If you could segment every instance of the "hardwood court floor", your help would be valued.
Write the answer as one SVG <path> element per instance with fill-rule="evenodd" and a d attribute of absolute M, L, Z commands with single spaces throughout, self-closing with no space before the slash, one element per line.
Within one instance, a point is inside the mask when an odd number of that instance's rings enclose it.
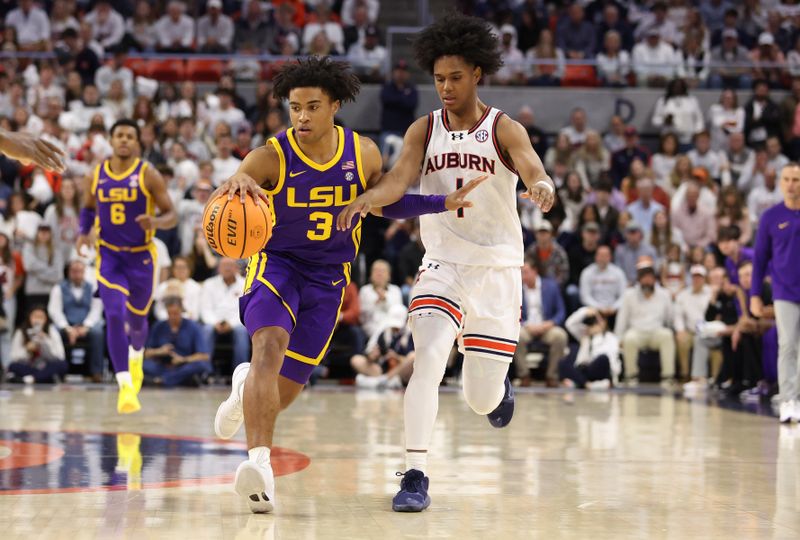
<path fill-rule="evenodd" d="M 432 507 L 422 514 L 397 514 L 390 511 L 390 500 L 398 485 L 394 472 L 402 468 L 402 394 L 326 389 L 306 391 L 279 420 L 275 465 L 284 475 L 277 478 L 277 512 L 273 515 L 252 515 L 230 488 L 231 474 L 244 454 L 243 433 L 231 444 L 213 440 L 212 419 L 218 403 L 228 390 L 142 391 L 143 411 L 127 418 L 114 415 L 115 390 L 63 386 L 57 390 L 13 388 L 0 392 L 0 539 L 173 538 L 177 539 L 436 538 L 589 538 L 593 539 L 694 538 L 800 538 L 800 427 L 781 427 L 775 419 L 658 394 L 518 392 L 516 416 L 508 429 L 493 430 L 485 418 L 473 415 L 456 392 L 443 392 L 430 463 Z"/>

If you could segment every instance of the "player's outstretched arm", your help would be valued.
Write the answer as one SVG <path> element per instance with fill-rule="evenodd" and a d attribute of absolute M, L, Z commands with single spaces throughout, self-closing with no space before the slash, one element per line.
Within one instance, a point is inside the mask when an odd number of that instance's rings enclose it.
<path fill-rule="evenodd" d="M 260 204 L 260 201 L 269 204 L 269 198 L 262 189 L 272 187 L 278 180 L 280 163 L 279 158 L 272 144 L 268 141 L 265 145 L 255 149 L 248 153 L 240 165 L 236 173 L 223 183 L 212 195 L 208 200 L 212 202 L 218 195 L 227 194 L 230 201 L 234 198 L 237 192 L 240 194 L 241 204 L 245 202 L 247 195 L 251 196 L 256 204 Z"/>
<path fill-rule="evenodd" d="M 10 132 L 0 128 L 0 152 L 8 157 L 19 161 L 25 164 L 34 163 L 43 168 L 61 173 L 65 170 L 65 155 L 61 149 L 49 142 L 23 132 Z"/>
<path fill-rule="evenodd" d="M 551 209 L 555 200 L 555 187 L 545 170 L 541 160 L 533 148 L 526 130 L 520 123 L 503 115 L 498 122 L 496 134 L 501 147 L 507 152 L 522 181 L 528 189 L 527 193 L 522 196 L 529 198 L 545 212 Z"/>
<path fill-rule="evenodd" d="M 173 227 L 177 224 L 177 213 L 168 194 L 165 182 L 162 176 L 155 168 L 148 166 L 145 172 L 144 182 L 161 214 L 157 216 L 146 214 L 141 214 L 135 218 L 136 222 L 145 230 L 160 229 L 169 229 Z"/>
<path fill-rule="evenodd" d="M 410 126 L 405 135 L 402 150 L 393 168 L 384 175 L 364 173 L 368 176 L 368 190 L 341 211 L 337 219 L 337 229 L 341 231 L 349 229 L 355 216 L 359 213 L 363 218 L 374 208 L 384 207 L 397 201 L 404 195 L 410 185 L 417 179 L 424 156 L 424 149 L 428 118 L 426 115 L 418 119 Z"/>

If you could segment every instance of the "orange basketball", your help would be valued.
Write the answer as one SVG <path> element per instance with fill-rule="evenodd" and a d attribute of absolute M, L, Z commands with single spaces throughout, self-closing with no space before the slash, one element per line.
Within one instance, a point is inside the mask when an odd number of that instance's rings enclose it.
<path fill-rule="evenodd" d="M 248 258 L 263 249 L 272 234 L 272 219 L 268 205 L 262 202 L 257 206 L 251 197 L 247 196 L 243 205 L 238 192 L 232 200 L 228 200 L 228 194 L 219 195 L 208 202 L 203 217 L 203 230 L 209 246 L 222 256 L 240 259 Z"/>

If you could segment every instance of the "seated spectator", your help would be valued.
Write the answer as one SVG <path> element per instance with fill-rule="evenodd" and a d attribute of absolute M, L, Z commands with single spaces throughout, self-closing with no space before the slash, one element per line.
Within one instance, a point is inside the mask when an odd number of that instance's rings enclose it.
<path fill-rule="evenodd" d="M 117 120 L 123 118 L 130 118 L 132 113 L 133 105 L 129 96 L 125 94 L 122 81 L 118 80 L 113 80 L 108 93 L 102 101 L 102 106 L 108 110 L 112 119 Z"/>
<path fill-rule="evenodd" d="M 213 168 L 214 172 L 212 177 L 212 181 L 215 186 L 218 186 L 235 174 L 241 164 L 241 160 L 233 156 L 233 140 L 230 135 L 222 135 L 216 138 L 216 156 L 212 160 Z"/>
<path fill-rule="evenodd" d="M 559 365 L 559 377 L 562 382 L 562 386 L 593 389 L 606 389 L 617 384 L 621 370 L 619 341 L 616 335 L 608 330 L 608 322 L 602 313 L 592 307 L 581 307 L 567 318 L 565 325 L 570 334 L 579 342 L 579 348 L 562 360 Z"/>
<path fill-rule="evenodd" d="M 621 48 L 628 52 L 631 50 L 634 44 L 632 28 L 626 19 L 620 16 L 620 7 L 613 3 L 606 3 L 603 7 L 602 16 L 602 20 L 596 24 L 596 37 L 597 39 L 596 50 L 601 51 L 606 38 L 609 32 L 616 32 L 620 38 L 621 44 Z"/>
<path fill-rule="evenodd" d="M 710 135 L 708 131 L 701 131 L 694 135 L 694 148 L 687 153 L 694 167 L 701 167 L 707 171 L 714 182 L 726 186 L 731 184 L 730 170 L 726 155 L 723 151 L 717 151 L 712 149 Z"/>
<path fill-rule="evenodd" d="M 744 133 L 740 132 L 735 132 L 730 135 L 726 152 L 726 157 L 730 168 L 731 184 L 744 193 L 748 193 L 752 186 L 752 177 L 755 165 L 756 153 L 745 145 L 745 140 Z M 766 159 L 766 153 L 764 155 Z"/>
<path fill-rule="evenodd" d="M 188 386 L 199 386 L 203 384 L 212 371 L 207 344 L 201 328 L 195 321 L 184 318 L 181 300 L 176 297 L 168 297 L 164 302 L 168 315 L 167 319 L 156 323 L 150 331 L 145 349 L 143 369 L 146 382 L 165 387 Z"/>
<path fill-rule="evenodd" d="M 678 247 L 678 258 L 680 258 L 685 247 L 686 247 L 681 230 L 673 226 L 669 217 L 669 213 L 665 210 L 654 213 L 650 238 L 650 243 L 656 251 L 660 260 L 665 261 L 665 266 L 668 261 L 664 260 L 668 258 L 668 253 L 674 246 Z M 662 281 L 665 286 L 667 285 Z"/>
<path fill-rule="evenodd" d="M 580 298 L 582 305 L 595 309 L 609 320 L 613 321 L 620 305 L 622 296 L 627 286 L 627 279 L 622 269 L 612 263 L 612 251 L 609 246 L 601 245 L 596 250 L 594 263 L 586 267 L 580 274 Z"/>
<path fill-rule="evenodd" d="M 342 51 L 335 49 L 333 44 L 328 37 L 324 30 L 319 30 L 315 36 L 312 39 L 305 51 L 308 55 L 321 57 L 328 56 L 338 56 L 342 54 Z M 382 51 L 374 48 L 370 50 L 377 55 Z M 291 38 L 288 34 L 286 37 L 287 41 Z M 364 54 L 367 55 L 366 51 Z"/>
<path fill-rule="evenodd" d="M 724 89 L 721 94 L 719 103 L 713 104 L 709 109 L 708 119 L 711 138 L 711 145 L 714 150 L 719 151 L 724 151 L 728 149 L 729 145 L 729 137 L 734 133 L 742 133 L 744 130 L 745 115 L 744 108 L 738 105 L 738 98 L 734 90 L 730 89 Z"/>
<path fill-rule="evenodd" d="M 40 223 L 33 242 L 25 244 L 22 251 L 26 276 L 24 288 L 26 302 L 28 306 L 35 305 L 46 305 L 52 288 L 62 280 L 64 265 L 61 252 L 55 249 L 52 231 L 49 224 Z"/>
<path fill-rule="evenodd" d="M 68 28 L 71 28 L 77 31 L 80 25 L 74 15 L 75 6 L 66 0 L 55 0 L 52 4 L 52 9 L 50 13 L 51 39 L 54 44 L 61 36 L 62 32 Z"/>
<path fill-rule="evenodd" d="M 95 72 L 95 84 L 102 97 L 106 96 L 110 90 L 113 81 L 118 80 L 122 82 L 124 92 L 126 96 L 130 97 L 134 95 L 134 74 L 125 64 L 127 57 L 126 53 L 121 50 L 115 51 L 111 62 L 104 65 Z"/>
<path fill-rule="evenodd" d="M 522 321 L 520 336 L 514 356 L 514 364 L 517 376 L 521 381 L 520 386 L 528 387 L 531 380 L 527 357 L 528 348 L 532 343 L 539 342 L 548 348 L 547 357 L 546 386 L 551 387 L 558 387 L 558 363 L 564 356 L 567 343 L 567 334 L 561 326 L 564 322 L 565 308 L 557 283 L 553 280 L 542 275 L 540 262 L 534 258 L 526 257 L 522 270 L 523 296 Z"/>
<path fill-rule="evenodd" d="M 783 199 L 783 195 L 777 184 L 777 175 L 775 169 L 769 168 L 765 171 L 763 185 L 758 185 L 751 190 L 747 198 L 747 205 L 748 211 L 753 227 L 757 228 L 758 224 L 763 213 L 768 209 L 777 204 L 781 203 Z"/>
<path fill-rule="evenodd" d="M 364 332 L 369 336 L 374 335 L 382 327 L 393 306 L 403 306 L 402 293 L 398 286 L 390 283 L 391 275 L 391 268 L 385 260 L 379 259 L 372 263 L 370 275 L 370 281 L 359 290 L 359 301 L 361 309 L 361 320 Z"/>
<path fill-rule="evenodd" d="M 698 328 L 705 319 L 705 314 L 711 298 L 711 289 L 706 283 L 707 270 L 701 265 L 692 265 L 690 269 L 691 279 L 691 286 L 683 289 L 676 295 L 673 327 L 676 333 L 677 351 L 681 378 L 684 382 L 688 382 L 690 378 L 690 354 L 697 338 Z"/>
<path fill-rule="evenodd" d="M 748 245 L 752 239 L 752 224 L 747 207 L 745 205 L 743 195 L 737 189 L 732 186 L 727 186 L 721 190 L 718 200 L 717 212 L 716 216 L 718 229 L 719 228 L 736 224 L 741 232 L 739 239 L 742 245 Z"/>
<path fill-rule="evenodd" d="M 343 0 L 340 13 L 343 25 L 351 25 L 356 24 L 359 11 L 363 8 L 365 11 L 366 20 L 370 23 L 374 23 L 377 21 L 380 9 L 380 0 Z"/>
<path fill-rule="evenodd" d="M 622 303 L 616 319 L 615 333 L 622 343 L 625 368 L 625 378 L 634 383 L 638 378 L 638 357 L 642 349 L 653 348 L 659 350 L 662 380 L 669 380 L 675 376 L 675 343 L 671 326 L 673 322 L 673 305 L 669 292 L 658 286 L 652 260 L 644 258 L 636 264 L 637 284 L 628 288 L 623 296 Z"/>
<path fill-rule="evenodd" d="M 699 36 L 694 31 L 690 31 L 685 35 L 681 50 L 677 53 L 679 57 L 678 76 L 686 81 L 687 85 L 691 88 L 705 88 L 710 72 L 710 53 L 704 46 Z"/>
<path fill-rule="evenodd" d="M 346 51 L 345 44 L 345 38 L 342 26 L 335 17 L 335 15 L 331 10 L 331 6 L 329 0 L 320 0 L 316 2 L 314 13 L 314 19 L 307 23 L 303 29 L 302 44 L 303 48 L 307 48 L 320 30 L 326 34 L 334 49 L 341 51 Z"/>
<path fill-rule="evenodd" d="M 491 75 L 490 79 L 493 83 L 503 85 L 525 84 L 525 77 L 524 73 L 525 67 L 523 64 L 524 58 L 523 53 L 517 48 L 517 35 L 516 28 L 510 24 L 505 24 L 500 29 L 500 52 L 502 60 L 502 65 L 497 72 Z"/>
<path fill-rule="evenodd" d="M 556 138 L 554 145 L 548 148 L 543 158 L 543 163 L 547 171 L 551 171 L 551 175 L 555 170 L 557 164 L 568 165 L 572 160 L 574 149 L 567 134 L 560 131 Z M 556 184 L 557 189 L 562 186 L 557 183 Z"/>
<path fill-rule="evenodd" d="M 631 215 L 636 223 L 640 225 L 644 234 L 644 241 L 648 243 L 650 242 L 654 216 L 659 212 L 663 212 L 667 210 L 664 205 L 655 200 L 655 185 L 653 181 L 649 176 L 645 175 L 636 180 L 636 199 L 627 206 L 627 210 Z M 668 202 L 668 196 L 665 201 Z M 661 197 L 665 197 L 664 193 Z"/>
<path fill-rule="evenodd" d="M 254 44 L 259 51 L 264 52 L 268 46 L 267 40 L 272 31 L 266 15 L 262 10 L 261 2 L 257 1 L 252 1 L 247 4 L 246 12 L 237 21 L 235 29 L 233 49 L 239 51 L 244 43 L 249 43 Z"/>
<path fill-rule="evenodd" d="M 44 213 L 43 222 L 50 225 L 51 230 L 56 231 L 54 239 L 54 247 L 61 252 L 62 261 L 68 260 L 73 249 L 78 235 L 78 218 L 81 206 L 75 180 L 69 177 L 64 177 L 61 182 L 61 188 L 55 195 L 55 201 L 48 206 Z"/>
<path fill-rule="evenodd" d="M 579 227 L 580 242 L 573 242 L 567 251 L 568 255 L 570 273 L 565 293 L 568 310 L 571 312 L 581 306 L 579 285 L 581 275 L 584 269 L 593 264 L 600 244 L 600 228 L 597 222 L 590 221 Z"/>
<path fill-rule="evenodd" d="M 624 273 L 629 285 L 634 285 L 637 280 L 637 266 L 639 259 L 645 257 L 654 261 L 658 258 L 655 250 L 650 244 L 643 241 L 644 238 L 642 226 L 634 221 L 630 221 L 625 227 L 625 243 L 618 245 L 615 252 L 615 263 Z"/>
<path fill-rule="evenodd" d="M 28 384 L 37 383 L 51 383 L 58 382 L 66 373 L 68 368 L 65 358 L 63 343 L 57 329 L 51 324 L 44 307 L 35 305 L 28 313 L 21 326 L 14 334 L 11 345 L 11 363 L 7 366 L 8 374 L 14 381 Z"/>
<path fill-rule="evenodd" d="M 669 82 L 665 96 L 658 98 L 652 118 L 652 122 L 654 126 L 661 129 L 662 133 L 666 131 L 675 133 L 681 145 L 680 151 L 686 151 L 691 143 L 694 136 L 703 130 L 704 126 L 703 114 L 698 101 L 696 97 L 689 95 L 687 83 L 681 79 L 674 79 Z"/>
<path fill-rule="evenodd" d="M 603 86 L 614 87 L 626 87 L 628 84 L 627 78 L 631 71 L 631 60 L 630 55 L 627 50 L 622 49 L 622 41 L 619 33 L 613 30 L 607 32 L 603 41 L 603 46 L 597 56 L 597 74 Z"/>
<path fill-rule="evenodd" d="M 603 174 L 607 172 L 610 168 L 610 154 L 604 146 L 599 133 L 593 130 L 588 130 L 586 134 L 586 138 L 582 147 L 572 155 L 572 161 L 574 169 L 581 178 L 582 184 L 588 188 L 597 186 Z"/>
<path fill-rule="evenodd" d="M 531 73 L 528 79 L 528 84 L 535 86 L 560 86 L 565 70 L 565 61 L 564 52 L 559 48 L 555 46 L 552 32 L 544 27 L 540 33 L 537 45 L 526 52 L 526 59 L 530 61 L 543 60 L 549 63 L 535 64 L 531 65 Z"/>
<path fill-rule="evenodd" d="M 555 280 L 560 288 L 565 287 L 569 276 L 569 262 L 565 249 L 554 240 L 553 225 L 548 221 L 543 219 L 536 226 L 535 234 L 536 242 L 527 249 L 525 256 L 535 258 L 538 262 L 540 272 L 542 276 Z"/>
<path fill-rule="evenodd" d="M 52 288 L 47 307 L 49 317 L 55 327 L 60 333 L 67 353 L 65 358 L 72 358 L 72 348 L 84 348 L 88 358 L 89 374 L 93 382 L 101 382 L 105 367 L 104 352 L 105 340 L 102 316 L 103 307 L 100 298 L 94 296 L 95 285 L 85 280 L 86 266 L 79 258 L 70 262 L 67 277 Z"/>
<path fill-rule="evenodd" d="M 113 50 L 120 44 L 125 34 L 125 22 L 123 16 L 111 6 L 111 2 L 107 0 L 102 0 L 95 3 L 95 8 L 82 19 L 91 26 L 93 38 L 106 50 Z"/>
<path fill-rule="evenodd" d="M 230 89 L 220 88 L 216 92 L 216 97 L 218 98 L 216 107 L 211 107 L 208 113 L 208 134 L 216 133 L 217 125 L 221 123 L 226 124 L 231 132 L 235 132 L 238 128 L 246 119 L 243 111 L 234 105 L 234 94 Z"/>
<path fill-rule="evenodd" d="M 625 147 L 625 138 L 624 134 L 626 127 L 624 122 L 619 115 L 614 115 L 610 118 L 608 131 L 603 136 L 603 143 L 606 149 L 612 154 Z"/>
<path fill-rule="evenodd" d="M 239 304 L 238 300 L 244 290 L 244 279 L 239 275 L 237 263 L 234 259 L 223 258 L 219 261 L 218 268 L 219 274 L 204 281 L 202 285 L 202 296 L 200 304 L 200 319 L 203 324 L 208 325 L 207 334 L 208 351 L 213 355 L 215 349 L 216 341 L 222 336 L 231 336 L 233 348 L 233 355 L 231 367 L 235 368 L 240 364 L 248 361 L 250 356 L 250 337 L 239 316 Z"/>
<path fill-rule="evenodd" d="M 657 1 L 652 6 L 650 10 L 643 15 L 634 33 L 635 39 L 639 41 L 648 37 L 655 33 L 664 42 L 672 46 L 679 46 L 679 31 L 675 22 L 668 17 L 667 7 L 665 2 Z"/>
<path fill-rule="evenodd" d="M 650 163 L 650 167 L 655 177 L 655 184 L 664 188 L 670 195 L 675 188 L 669 189 L 669 177 L 675 166 L 678 156 L 678 149 L 679 143 L 675 134 L 671 132 L 661 134 L 658 152 L 652 155 Z"/>
<path fill-rule="evenodd" d="M 695 181 L 689 181 L 685 184 L 685 195 L 681 197 L 680 201 L 674 201 L 671 212 L 672 222 L 681 235 L 684 242 L 690 249 L 697 246 L 705 248 L 716 240 L 716 222 L 713 211 L 700 203 L 701 193 L 701 186 Z"/>
<path fill-rule="evenodd" d="M 781 136 L 781 120 L 779 106 L 771 99 L 769 83 L 765 80 L 759 79 L 753 82 L 753 93 L 751 98 L 745 106 L 745 126 L 744 130 L 747 144 L 752 147 L 758 148 L 764 145 L 769 136 Z"/>
<path fill-rule="evenodd" d="M 749 55 L 750 59 L 755 65 L 752 71 L 753 78 L 767 81 L 771 88 L 780 88 L 785 71 L 785 57 L 783 53 L 776 43 L 773 34 L 769 32 L 764 32 L 759 36 L 757 47 L 752 50 Z M 765 67 L 761 64 L 771 64 L 771 67 Z"/>
<path fill-rule="evenodd" d="M 587 136 L 591 129 L 587 126 L 586 113 L 584 109 L 580 107 L 575 107 L 570 114 L 570 124 L 560 130 L 559 134 L 565 134 L 569 140 L 570 144 L 574 150 L 578 150 L 585 142 Z"/>
<path fill-rule="evenodd" d="M 5 19 L 5 27 L 13 28 L 15 33 L 18 47 L 20 51 L 45 51 L 51 49 L 50 32 L 50 21 L 46 12 L 42 9 L 36 6 L 33 0 L 19 0 L 19 6 L 7 12 Z"/>
<path fill-rule="evenodd" d="M 737 31 L 733 29 L 727 29 L 722 32 L 722 43 L 712 50 L 711 61 L 715 65 L 707 82 L 711 88 L 717 88 L 750 89 L 752 82 L 752 78 L 746 67 L 742 67 L 750 60 L 748 50 L 740 45 Z"/>
<path fill-rule="evenodd" d="M 639 140 L 638 133 L 635 127 L 631 126 L 626 126 L 623 133 L 625 145 L 623 148 L 613 153 L 611 157 L 611 178 L 616 188 L 620 187 L 623 180 L 630 172 L 630 166 L 634 159 L 639 159 L 644 163 L 649 162 L 649 153 L 647 149 L 639 145 Z"/>
<path fill-rule="evenodd" d="M 380 96 L 382 105 L 381 118 L 380 149 L 386 155 L 386 138 L 391 135 L 399 136 L 401 141 L 405 132 L 414 121 L 419 98 L 417 89 L 412 81 L 407 62 L 401 59 L 393 67 L 390 80 L 383 85 Z"/>
<path fill-rule="evenodd" d="M 724 264 L 726 274 L 733 285 L 739 285 L 738 274 L 738 267 L 745 261 L 752 261 L 754 256 L 754 249 L 744 246 L 741 240 L 741 229 L 735 225 L 731 225 L 720 228 L 718 236 L 717 245 L 719 252 L 725 257 Z"/>
<path fill-rule="evenodd" d="M 789 74 L 794 78 L 799 77 L 800 75 L 800 34 L 795 41 L 794 48 L 788 52 L 787 57 L 787 65 Z"/>
<path fill-rule="evenodd" d="M 564 17 L 558 22 L 556 30 L 557 40 L 556 46 L 563 51 L 567 58 L 572 59 L 576 59 L 593 58 L 595 54 L 595 26 L 590 22 L 585 19 L 583 6 L 578 3 L 574 3 L 569 6 L 566 17 Z"/>
<path fill-rule="evenodd" d="M 233 22 L 230 17 L 222 13 L 222 0 L 209 0 L 206 5 L 207 11 L 205 15 L 198 20 L 197 27 L 197 44 L 199 51 L 207 53 L 225 53 L 230 52 L 233 41 L 235 28 Z"/>
<path fill-rule="evenodd" d="M 357 374 L 355 381 L 357 387 L 379 389 L 402 389 L 408 382 L 413 371 L 414 354 L 414 345 L 410 329 L 407 324 L 408 313 L 405 307 L 401 305 L 394 305 L 391 309 L 381 328 L 372 336 L 367 344 L 363 354 L 357 354 L 351 358 L 351 366 Z"/>
<path fill-rule="evenodd" d="M 739 26 L 739 12 L 734 8 L 728 7 L 724 14 L 721 26 L 712 30 L 711 34 L 710 46 L 715 47 L 720 46 L 724 40 L 726 35 L 732 35 L 738 39 L 740 35 Z M 741 37 L 748 40 L 747 32 L 743 31 L 741 33 Z M 746 8 L 742 14 L 746 14 Z"/>
<path fill-rule="evenodd" d="M 790 162 L 789 158 L 782 153 L 782 148 L 780 138 L 776 136 L 772 136 L 767 139 L 765 148 L 767 153 L 768 166 L 775 171 L 780 171 Z"/>
<path fill-rule="evenodd" d="M 379 42 L 380 37 L 377 27 L 370 26 L 365 29 L 363 43 L 357 43 L 353 45 L 347 53 L 348 59 L 353 65 L 354 71 L 363 82 L 383 83 L 385 79 L 385 67 L 387 51 Z"/>
<path fill-rule="evenodd" d="M 155 24 L 155 28 L 157 39 L 156 46 L 159 52 L 191 52 L 194 46 L 195 30 L 195 24 L 193 19 L 185 14 L 186 6 L 182 1 L 176 0 L 170 0 L 167 6 L 167 13 L 158 20 Z"/>
<path fill-rule="evenodd" d="M 677 72 L 679 58 L 670 44 L 662 40 L 658 29 L 652 28 L 646 31 L 646 39 L 634 46 L 632 53 L 632 62 L 639 86 L 660 87 L 666 86 L 668 81 L 674 78 Z"/>
<path fill-rule="evenodd" d="M 577 232 L 578 221 L 579 215 L 586 202 L 588 191 L 588 185 L 584 185 L 578 173 L 574 171 L 570 171 L 566 176 L 563 187 L 558 190 L 558 196 L 565 212 L 565 218 L 559 228 L 559 232 L 572 234 Z"/>
<path fill-rule="evenodd" d="M 800 159 L 800 122 L 796 122 L 796 116 L 799 121 L 798 106 L 800 103 L 800 75 L 794 76 L 791 83 L 790 92 L 780 103 L 780 113 L 782 121 L 782 129 L 783 141 L 785 142 L 787 155 L 794 160 Z"/>
<path fill-rule="evenodd" d="M 172 259 L 171 278 L 160 283 L 156 290 L 154 297 L 154 315 L 157 320 L 166 320 L 168 315 L 165 303 L 166 298 L 175 297 L 180 298 L 184 311 L 184 317 L 195 322 L 200 320 L 202 289 L 201 285 L 191 278 L 192 270 L 186 257 L 178 256 Z"/>
<path fill-rule="evenodd" d="M 126 20 L 126 32 L 125 42 L 129 47 L 139 51 L 152 51 L 155 47 L 158 38 L 155 27 L 154 12 L 148 0 L 137 0 L 134 15 Z"/>

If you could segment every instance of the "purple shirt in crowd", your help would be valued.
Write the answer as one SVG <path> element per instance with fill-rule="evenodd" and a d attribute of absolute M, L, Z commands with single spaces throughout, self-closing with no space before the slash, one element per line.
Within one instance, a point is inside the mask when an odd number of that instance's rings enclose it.
<path fill-rule="evenodd" d="M 744 261 L 753 261 L 754 257 L 754 248 L 740 247 L 738 260 L 734 262 L 730 257 L 726 257 L 724 263 L 728 276 L 732 284 L 739 285 L 738 266 Z"/>
<path fill-rule="evenodd" d="M 760 296 L 768 266 L 771 261 L 771 270 L 773 294 L 774 299 L 796 303 L 800 303 L 800 210 L 790 210 L 783 202 L 768 209 L 761 217 L 756 238 L 751 294 Z"/>

